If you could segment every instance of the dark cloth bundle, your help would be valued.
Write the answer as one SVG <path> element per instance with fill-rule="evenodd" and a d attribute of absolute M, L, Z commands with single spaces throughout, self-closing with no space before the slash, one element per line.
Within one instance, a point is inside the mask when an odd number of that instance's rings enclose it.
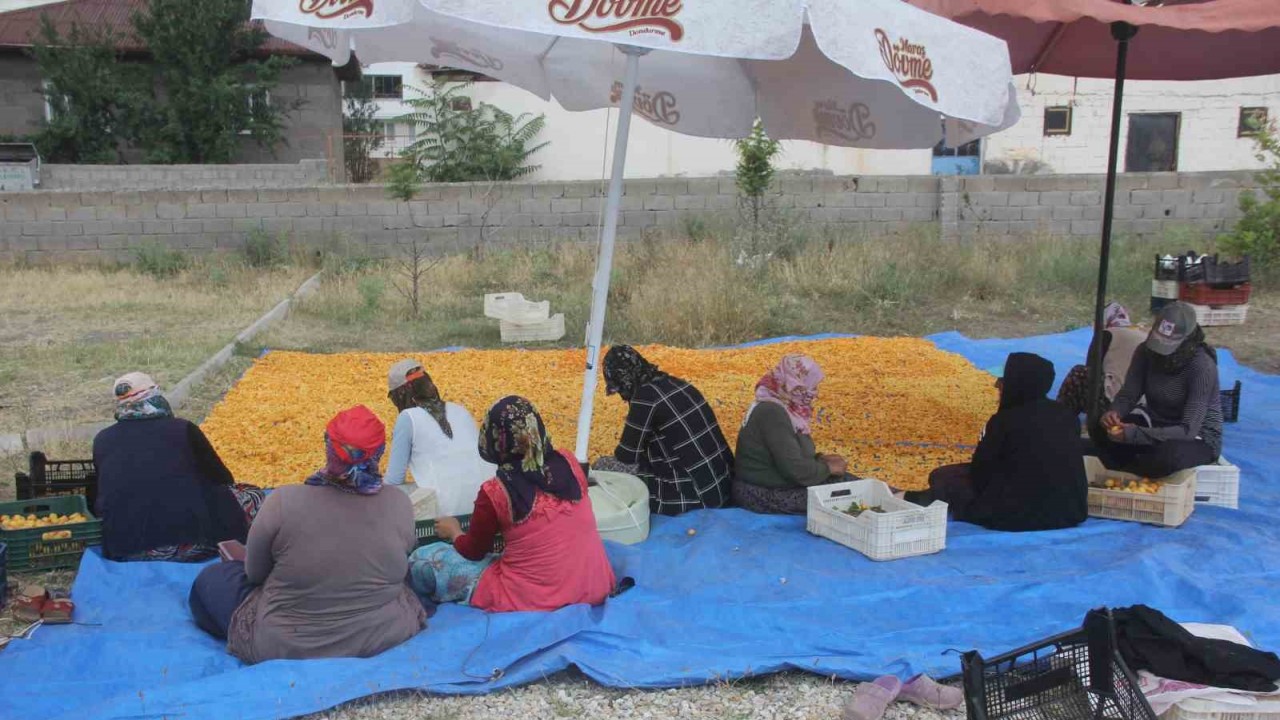
<path fill-rule="evenodd" d="M 1146 670 L 1160 677 L 1211 686 L 1255 692 L 1269 692 L 1276 690 L 1276 681 L 1280 679 L 1280 660 L 1275 653 L 1262 651 L 1230 641 L 1197 637 L 1159 611 L 1144 605 L 1113 610 L 1117 648 L 1127 665 L 1134 671 Z"/>

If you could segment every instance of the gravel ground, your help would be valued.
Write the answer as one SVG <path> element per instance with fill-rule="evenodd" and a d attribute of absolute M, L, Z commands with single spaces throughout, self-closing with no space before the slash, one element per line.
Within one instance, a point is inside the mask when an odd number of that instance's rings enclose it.
<path fill-rule="evenodd" d="M 852 696 L 854 684 L 803 673 L 786 673 L 758 679 L 691 688 L 653 691 L 629 691 L 600 687 L 577 673 L 565 673 L 536 684 L 479 697 L 443 697 L 412 693 L 395 694 L 354 702 L 331 711 L 311 716 L 307 720 L 488 720 L 578 718 L 586 720 L 664 719 L 697 720 L 839 720 L 844 703 Z M 962 720 L 964 709 L 943 714 L 903 703 L 894 704 L 885 715 L 885 720 Z"/>

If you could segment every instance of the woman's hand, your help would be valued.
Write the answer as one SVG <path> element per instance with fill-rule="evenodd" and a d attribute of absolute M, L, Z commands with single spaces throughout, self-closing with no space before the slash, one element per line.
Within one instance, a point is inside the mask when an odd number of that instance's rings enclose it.
<path fill-rule="evenodd" d="M 1112 429 L 1123 425 L 1123 420 L 1117 412 L 1113 411 L 1109 411 L 1100 418 L 1100 422 L 1103 427 L 1107 429 L 1110 434 L 1114 430 Z"/>
<path fill-rule="evenodd" d="M 1108 434 L 1111 440 L 1117 442 L 1123 442 L 1130 428 L 1136 427 L 1132 424 L 1120 423 L 1107 427 Z"/>
<path fill-rule="evenodd" d="M 455 539 L 463 534 L 459 520 L 453 517 L 442 517 L 435 520 L 435 532 L 438 537 L 446 541 L 451 542 Z"/>
<path fill-rule="evenodd" d="M 847 461 L 842 457 L 838 455 L 824 455 L 822 459 L 826 464 L 829 470 L 830 476 L 841 476 L 845 474 L 847 470 Z"/>

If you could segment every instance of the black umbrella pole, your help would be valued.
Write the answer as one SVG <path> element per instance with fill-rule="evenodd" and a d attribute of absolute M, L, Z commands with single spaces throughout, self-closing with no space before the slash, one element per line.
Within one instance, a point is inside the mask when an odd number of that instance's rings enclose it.
<path fill-rule="evenodd" d="M 1123 115 L 1123 97 L 1129 40 L 1137 33 L 1137 27 L 1121 22 L 1115 22 L 1111 27 L 1113 37 L 1117 42 L 1117 54 L 1108 163 L 1103 205 L 1099 267 L 1095 305 L 1094 332 L 1088 366 L 1090 409 L 1090 421 L 1096 421 L 1104 410 L 1102 406 L 1104 373 L 1102 368 L 1103 356 L 1104 309 L 1106 302 L 1117 174 L 1120 132 Z"/>

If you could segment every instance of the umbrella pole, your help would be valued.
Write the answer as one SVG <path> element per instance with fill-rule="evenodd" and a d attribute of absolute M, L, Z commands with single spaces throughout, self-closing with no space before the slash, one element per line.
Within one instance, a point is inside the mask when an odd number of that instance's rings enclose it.
<path fill-rule="evenodd" d="M 593 283 L 593 300 L 587 332 L 587 355 L 577 433 L 575 453 L 579 461 L 586 463 L 590 460 L 587 455 L 598 374 L 597 370 L 611 276 L 613 256 L 623 190 L 623 176 L 625 167 L 630 125 L 638 80 L 639 60 L 648 50 L 621 45 L 617 48 L 626 55 L 625 73 L 614 146 L 612 173 L 608 190 L 596 273 Z"/>
<path fill-rule="evenodd" d="M 1117 52 L 1108 164 L 1103 205 L 1099 267 L 1095 302 L 1094 331 L 1088 363 L 1089 391 L 1089 417 L 1091 425 L 1096 422 L 1104 410 L 1102 399 L 1104 376 L 1102 365 L 1103 359 L 1104 310 L 1106 302 L 1117 174 L 1120 130 L 1123 116 L 1123 98 L 1129 42 L 1138 30 L 1135 26 L 1122 22 L 1116 22 L 1111 25 L 1112 36 L 1117 42 Z"/>

